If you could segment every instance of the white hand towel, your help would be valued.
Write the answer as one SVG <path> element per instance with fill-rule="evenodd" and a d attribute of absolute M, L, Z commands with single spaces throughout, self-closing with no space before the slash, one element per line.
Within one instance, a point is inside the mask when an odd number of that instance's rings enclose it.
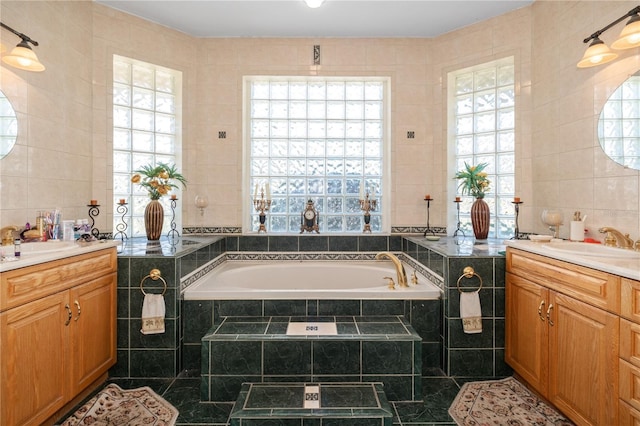
<path fill-rule="evenodd" d="M 460 314 L 463 324 L 463 332 L 470 334 L 482 332 L 482 315 L 479 295 L 479 291 L 472 292 L 461 292 L 460 297 Z"/>
<path fill-rule="evenodd" d="M 157 334 L 165 332 L 164 318 L 165 316 L 165 302 L 162 294 L 146 294 L 144 298 L 142 310 L 142 326 L 141 333 L 146 334 Z"/>

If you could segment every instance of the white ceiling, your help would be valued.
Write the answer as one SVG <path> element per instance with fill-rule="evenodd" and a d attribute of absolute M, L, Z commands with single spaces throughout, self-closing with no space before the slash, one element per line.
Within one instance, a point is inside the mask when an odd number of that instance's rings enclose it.
<path fill-rule="evenodd" d="M 93 0 L 99 3 L 197 37 L 434 37 L 531 4 L 533 0 L 389 0 L 326 0 L 320 8 L 311 9 L 301 0 Z"/>

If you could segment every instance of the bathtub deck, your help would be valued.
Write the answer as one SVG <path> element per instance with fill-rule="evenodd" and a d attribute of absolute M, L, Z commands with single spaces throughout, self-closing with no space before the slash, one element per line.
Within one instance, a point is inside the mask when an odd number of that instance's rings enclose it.
<path fill-rule="evenodd" d="M 296 382 L 382 382 L 389 401 L 412 401 L 421 400 L 421 338 L 402 316 L 328 316 L 324 317 L 227 317 L 202 338 L 201 396 L 203 401 L 219 402 L 236 400 L 243 383 Z M 338 335 L 286 335 L 289 321 L 306 322 L 335 322 Z"/>

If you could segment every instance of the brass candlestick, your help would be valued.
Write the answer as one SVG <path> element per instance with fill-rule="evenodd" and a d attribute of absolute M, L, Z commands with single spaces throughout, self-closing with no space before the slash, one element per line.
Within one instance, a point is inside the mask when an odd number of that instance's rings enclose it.
<path fill-rule="evenodd" d="M 360 207 L 364 214 L 364 219 L 365 225 L 364 223 L 363 233 L 371 233 L 370 220 L 371 217 L 370 212 L 375 211 L 377 204 L 377 200 L 370 196 L 369 192 L 367 191 L 364 197 L 359 199 Z"/>
<path fill-rule="evenodd" d="M 260 224 L 258 232 L 259 233 L 263 232 L 267 234 L 267 230 L 265 225 L 266 219 L 266 214 L 265 212 L 269 211 L 272 201 L 268 192 L 266 199 L 264 189 L 263 187 L 260 191 L 260 198 L 255 197 L 255 193 L 254 196 L 253 203 L 256 211 L 259 212 L 259 218 Z"/>

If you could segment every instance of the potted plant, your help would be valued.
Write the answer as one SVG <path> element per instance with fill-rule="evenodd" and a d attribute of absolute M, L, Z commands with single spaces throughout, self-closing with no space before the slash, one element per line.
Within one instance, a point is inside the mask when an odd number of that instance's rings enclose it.
<path fill-rule="evenodd" d="M 476 239 L 481 240 L 487 238 L 490 226 L 490 209 L 487 203 L 483 199 L 486 193 L 489 189 L 490 181 L 487 177 L 487 173 L 483 170 L 488 166 L 488 163 L 482 163 L 472 166 L 465 162 L 465 166 L 464 170 L 458 171 L 454 178 L 460 181 L 458 188 L 463 195 L 470 195 L 476 198 L 471 207 L 471 220 L 472 226 Z"/>
<path fill-rule="evenodd" d="M 160 162 L 156 166 L 146 165 L 135 171 L 130 181 L 140 185 L 148 191 L 151 201 L 146 207 L 144 216 L 145 228 L 148 240 L 159 240 L 161 235 L 164 218 L 164 210 L 159 200 L 162 196 L 166 195 L 174 188 L 179 188 L 174 181 L 180 182 L 184 188 L 187 182 L 183 175 L 178 172 L 174 164 L 170 165 Z"/>

